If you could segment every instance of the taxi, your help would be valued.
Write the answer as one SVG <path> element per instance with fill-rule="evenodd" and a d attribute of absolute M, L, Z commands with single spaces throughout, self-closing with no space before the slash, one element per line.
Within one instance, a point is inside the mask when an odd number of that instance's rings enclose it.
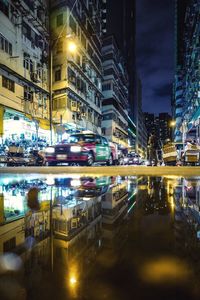
<path fill-rule="evenodd" d="M 62 143 L 45 149 L 45 159 L 48 166 L 54 166 L 58 164 L 65 163 L 72 165 L 83 165 L 92 166 L 96 162 L 101 163 L 105 163 L 108 165 L 112 165 L 117 159 L 117 152 L 114 146 L 110 145 L 106 138 L 97 134 L 89 133 L 88 134 L 82 133 L 78 133 L 76 134 L 72 134 L 67 140 L 67 141 Z"/>

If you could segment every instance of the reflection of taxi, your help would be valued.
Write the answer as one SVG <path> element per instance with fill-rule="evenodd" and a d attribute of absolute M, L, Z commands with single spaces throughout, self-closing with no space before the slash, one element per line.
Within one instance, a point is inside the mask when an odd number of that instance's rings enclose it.
<path fill-rule="evenodd" d="M 107 165 L 112 165 L 117 159 L 117 152 L 114 146 L 110 146 L 106 138 L 99 135 L 90 133 L 88 134 L 78 133 L 80 134 L 74 134 L 70 136 L 66 143 L 61 144 L 46 148 L 45 153 L 45 158 L 48 165 L 56 165 L 59 163 L 77 164 L 82 165 L 87 165 L 91 166 L 95 162 L 103 163 L 107 163 Z"/>

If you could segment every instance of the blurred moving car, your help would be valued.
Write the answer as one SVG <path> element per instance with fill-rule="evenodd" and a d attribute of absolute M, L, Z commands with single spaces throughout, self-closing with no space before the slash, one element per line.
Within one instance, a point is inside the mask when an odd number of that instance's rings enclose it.
<path fill-rule="evenodd" d="M 61 144 L 56 145 L 45 149 L 45 157 L 46 163 L 50 166 L 54 166 L 60 163 L 67 163 L 70 165 L 83 165 L 92 166 L 94 162 L 102 163 L 106 163 L 108 165 L 118 164 L 118 154 L 117 147 L 113 144 L 108 142 L 106 138 L 101 136 L 97 134 L 89 133 L 78 133 L 76 134 L 72 134 L 68 139 L 68 140 Z"/>

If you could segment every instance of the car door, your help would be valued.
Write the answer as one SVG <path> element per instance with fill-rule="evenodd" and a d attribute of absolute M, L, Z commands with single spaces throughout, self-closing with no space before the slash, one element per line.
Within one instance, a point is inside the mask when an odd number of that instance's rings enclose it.
<path fill-rule="evenodd" d="M 107 161 L 109 157 L 109 152 L 108 154 L 109 148 L 109 146 L 107 140 L 103 138 L 100 136 L 96 136 L 96 160 L 99 161 Z"/>
<path fill-rule="evenodd" d="M 104 156 L 104 148 L 102 142 L 101 136 L 99 136 L 97 135 L 95 139 L 96 155 L 96 160 L 98 161 L 102 161 Z"/>
<path fill-rule="evenodd" d="M 103 160 L 106 161 L 110 158 L 110 152 L 111 152 L 109 144 L 106 138 L 102 137 L 101 140 L 102 138 L 103 152 Z"/>

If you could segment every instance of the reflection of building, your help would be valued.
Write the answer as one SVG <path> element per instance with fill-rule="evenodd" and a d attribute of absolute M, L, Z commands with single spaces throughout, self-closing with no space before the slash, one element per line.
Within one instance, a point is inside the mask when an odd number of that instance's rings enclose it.
<path fill-rule="evenodd" d="M 167 189 L 167 183 L 164 178 L 163 180 L 160 178 L 150 177 L 148 183 L 148 193 L 145 203 L 144 201 L 144 206 L 145 214 L 152 214 L 167 215 L 170 213 L 170 209 L 171 201 L 169 197 L 169 193 Z"/>
<path fill-rule="evenodd" d="M 175 243 L 177 251 L 181 250 L 181 252 L 186 254 L 188 258 L 189 256 L 195 259 L 195 264 L 199 259 L 199 241 L 198 243 L 200 228 L 200 215 L 199 211 L 200 207 L 200 184 L 198 176 L 197 178 L 187 179 L 178 179 L 174 188 L 175 213 L 174 224 Z"/>
<path fill-rule="evenodd" d="M 103 133 L 109 140 L 118 144 L 126 148 L 128 147 L 128 81 L 128 77 L 127 72 L 124 61 L 115 40 L 114 36 L 108 36 L 103 39 L 102 56 L 103 54 L 103 71 L 104 73 L 102 89 L 103 91 L 103 100 L 102 107 L 103 119 L 102 123 Z"/>
<path fill-rule="evenodd" d="M 0 1 L 0 38 L 1 42 L 0 53 L 0 88 L 1 92 L 0 97 L 0 137 L 8 141 L 20 141 L 22 144 L 26 139 L 32 147 L 39 135 L 39 141 L 43 146 L 44 140 L 49 140 L 50 136 L 49 127 L 49 103 L 48 68 L 47 64 L 48 50 L 48 9 L 46 0 L 37 1 Z"/>
<path fill-rule="evenodd" d="M 0 251 L 5 252 L 14 251 L 16 247 L 16 249 L 24 248 L 26 242 L 26 238 L 30 236 L 34 239 L 41 241 L 45 238 L 49 232 L 50 227 L 49 220 L 49 208 L 50 192 L 48 187 L 43 183 L 39 180 L 35 179 L 25 180 L 25 179 L 17 181 L 13 178 L 10 178 L 10 182 L 6 183 L 2 182 L 0 187 L 1 191 L 0 202 L 0 225 L 0 238 L 1 244 Z M 29 212 L 26 202 L 26 196 L 28 191 L 33 185 L 37 185 L 41 189 L 40 198 L 40 210 L 36 212 Z"/>
<path fill-rule="evenodd" d="M 58 124 L 63 124 L 66 128 L 85 129 L 95 132 L 101 133 L 101 79 L 102 75 L 101 56 L 101 35 L 104 28 L 102 18 L 105 17 L 101 14 L 102 6 L 102 1 L 87 1 L 83 3 L 80 1 L 72 2 L 74 1 L 51 1 L 51 20 L 52 36 L 54 41 L 53 48 L 53 121 Z"/>
<path fill-rule="evenodd" d="M 102 197 L 102 231 L 103 245 L 107 247 L 117 245 L 118 249 L 122 243 L 123 245 L 123 241 L 125 236 L 121 231 L 121 225 L 124 216 L 127 212 L 128 206 L 128 186 L 126 181 L 118 182 L 118 178 L 116 178 L 113 184 L 110 188 L 108 192 Z"/>

